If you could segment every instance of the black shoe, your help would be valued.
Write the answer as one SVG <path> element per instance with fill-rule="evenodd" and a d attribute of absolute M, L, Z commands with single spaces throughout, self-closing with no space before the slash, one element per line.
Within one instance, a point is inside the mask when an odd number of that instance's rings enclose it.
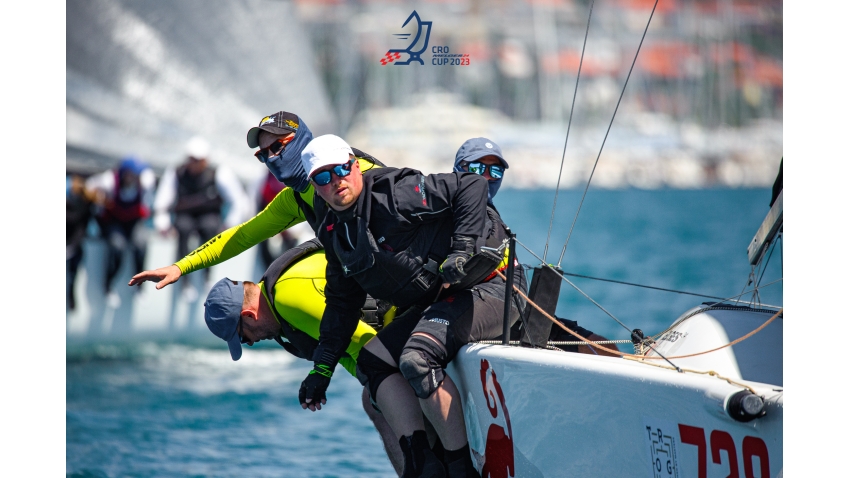
<path fill-rule="evenodd" d="M 400 438 L 399 443 L 404 456 L 404 468 L 402 478 L 446 478 L 446 473 L 442 463 L 429 448 L 426 434 L 424 430 L 419 430 L 414 432 L 412 436 L 405 436 Z"/>
<path fill-rule="evenodd" d="M 417 477 L 428 478 L 446 478 L 446 473 L 443 464 L 434 454 L 431 450 L 424 450 L 424 461 L 421 472 Z"/>
<path fill-rule="evenodd" d="M 445 451 L 447 461 L 446 468 L 448 478 L 465 478 L 469 477 L 480 478 L 481 476 L 471 460 L 469 445 L 468 444 L 456 451 Z"/>

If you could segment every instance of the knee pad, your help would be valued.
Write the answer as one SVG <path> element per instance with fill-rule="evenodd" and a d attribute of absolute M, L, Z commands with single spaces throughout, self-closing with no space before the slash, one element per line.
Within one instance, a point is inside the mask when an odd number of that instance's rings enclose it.
<path fill-rule="evenodd" d="M 413 336 L 408 341 L 400 356 L 399 367 L 402 374 L 408 381 L 418 398 L 425 399 L 433 394 L 445 378 L 444 370 L 446 357 L 445 349 L 426 337 Z"/>
<path fill-rule="evenodd" d="M 361 384 L 368 387 L 372 403 L 375 404 L 377 391 L 379 386 L 386 378 L 395 373 L 398 373 L 398 370 L 366 349 L 361 349 L 357 359 L 356 372 L 356 376 Z"/>

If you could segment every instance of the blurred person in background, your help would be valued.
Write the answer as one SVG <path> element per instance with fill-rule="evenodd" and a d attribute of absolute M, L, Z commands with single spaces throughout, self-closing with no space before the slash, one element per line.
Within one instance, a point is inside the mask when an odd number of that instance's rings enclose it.
<path fill-rule="evenodd" d="M 86 181 L 86 187 L 96 206 L 96 219 L 100 229 L 101 236 L 107 243 L 107 267 L 104 287 L 109 305 L 116 308 L 120 305 L 120 297 L 112 291 L 112 281 L 120 269 L 124 252 L 127 248 L 132 251 L 135 268 L 143 268 L 145 261 L 148 232 L 145 221 L 150 215 L 150 207 L 156 180 L 155 176 L 149 165 L 137 157 L 130 156 L 123 159 L 117 167 L 91 177 Z"/>
<path fill-rule="evenodd" d="M 170 167 L 165 171 L 156 192 L 154 203 L 154 228 L 165 236 L 172 230 L 176 230 L 178 243 L 176 257 L 181 258 L 189 252 L 190 237 L 197 234 L 199 243 L 213 237 L 224 229 L 232 227 L 240 223 L 247 214 L 250 207 L 248 198 L 240 182 L 231 170 L 223 166 L 214 166 L 209 163 L 210 145 L 205 139 L 197 136 L 190 139 L 186 145 L 186 161 L 176 168 Z M 198 294 L 191 284 L 186 284 L 182 292 L 187 301 L 197 300 Z M 207 270 L 204 278 L 206 283 L 210 275 Z M 136 270 L 144 270 L 141 266 Z"/>
<path fill-rule="evenodd" d="M 314 236 L 309 226 L 304 222 L 282 231 L 276 237 L 280 239 L 281 243 L 279 247 L 275 247 L 272 243 L 273 238 L 260 242 L 257 246 L 259 250 L 258 257 L 263 269 L 267 268 L 279 255 Z M 253 187 L 253 195 L 258 212 L 266 208 L 285 187 L 284 183 L 278 181 L 271 171 L 267 171 Z"/>
<path fill-rule="evenodd" d="M 76 302 L 74 289 L 77 272 L 83 257 L 83 249 L 82 244 L 86 236 L 88 224 L 92 216 L 92 209 L 95 195 L 86 190 L 83 176 L 71 172 L 66 178 L 66 309 L 75 310 Z"/>

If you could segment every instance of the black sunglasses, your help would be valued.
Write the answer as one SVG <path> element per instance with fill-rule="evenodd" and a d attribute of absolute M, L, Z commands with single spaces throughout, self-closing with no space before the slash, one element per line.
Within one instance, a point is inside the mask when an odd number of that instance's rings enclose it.
<path fill-rule="evenodd" d="M 467 171 L 480 175 L 484 175 L 489 167 L 489 174 L 492 178 L 497 179 L 501 179 L 503 176 L 505 168 L 503 166 L 495 164 L 489 165 L 479 162 L 472 162 L 466 164 Z"/>
<path fill-rule="evenodd" d="M 312 176 L 311 179 L 316 185 L 321 186 L 328 185 L 331 181 L 331 171 L 341 178 L 348 176 L 351 172 L 351 168 L 354 162 L 352 158 L 349 162 L 333 167 L 332 170 L 326 170 L 318 173 Z"/>
<path fill-rule="evenodd" d="M 267 148 L 258 150 L 254 155 L 261 163 L 266 163 L 269 157 L 278 155 L 282 151 L 284 150 L 286 145 L 283 143 L 283 139 L 279 139 L 274 142 Z"/>

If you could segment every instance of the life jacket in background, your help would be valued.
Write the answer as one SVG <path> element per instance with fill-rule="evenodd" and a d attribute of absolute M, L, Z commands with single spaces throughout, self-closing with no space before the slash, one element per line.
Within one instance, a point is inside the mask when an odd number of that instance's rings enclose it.
<path fill-rule="evenodd" d="M 286 187 L 283 183 L 277 180 L 273 174 L 269 171 L 264 182 L 258 199 L 259 203 L 259 209 L 265 208 L 277 195 L 281 191 Z"/>
<path fill-rule="evenodd" d="M 108 221 L 115 221 L 123 223 L 127 223 L 150 217 L 150 210 L 143 202 L 143 193 L 141 185 L 137 180 L 136 189 L 134 193 L 128 196 L 125 190 L 122 194 L 121 187 L 121 180 L 120 176 L 121 170 L 114 171 L 114 182 L 115 184 L 112 196 L 112 201 L 106 205 L 102 214 L 102 219 Z"/>
<path fill-rule="evenodd" d="M 92 206 L 91 202 L 87 200 L 83 194 L 76 194 L 70 193 L 66 195 L 66 245 L 77 244 L 81 243 L 86 233 L 86 229 L 89 221 L 92 216 Z"/>
<path fill-rule="evenodd" d="M 216 171 L 214 167 L 209 166 L 196 176 L 189 173 L 188 168 L 185 164 L 176 170 L 177 182 L 177 200 L 173 209 L 175 213 L 198 215 L 212 213 L 220 213 L 224 202 L 218 190 L 215 179 Z"/>

